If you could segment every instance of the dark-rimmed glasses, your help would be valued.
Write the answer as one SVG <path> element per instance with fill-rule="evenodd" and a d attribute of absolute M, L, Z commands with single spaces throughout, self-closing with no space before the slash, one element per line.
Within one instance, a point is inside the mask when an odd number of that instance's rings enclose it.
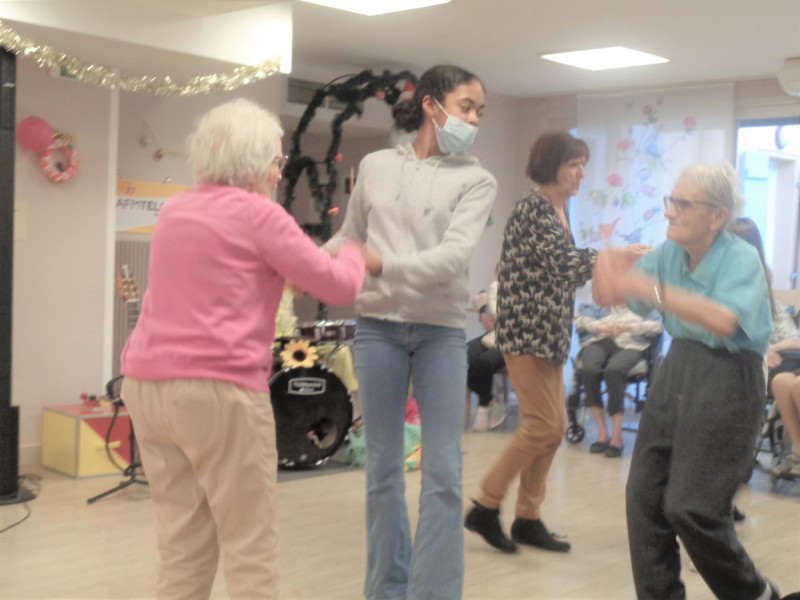
<path fill-rule="evenodd" d="M 676 212 L 680 213 L 684 212 L 687 208 L 692 208 L 697 205 L 705 205 L 718 207 L 722 206 L 715 202 L 696 200 L 689 200 L 681 199 L 670 196 L 664 196 L 663 200 L 665 209 L 668 209 L 670 205 L 675 206 Z"/>
<path fill-rule="evenodd" d="M 276 158 L 278 169 L 282 172 L 288 163 L 288 158 L 287 154 Z"/>

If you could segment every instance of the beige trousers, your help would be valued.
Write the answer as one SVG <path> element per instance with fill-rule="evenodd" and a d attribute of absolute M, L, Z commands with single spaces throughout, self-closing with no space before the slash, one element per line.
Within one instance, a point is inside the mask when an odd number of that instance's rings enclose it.
<path fill-rule="evenodd" d="M 132 420 L 142 462 L 152 495 L 156 534 L 160 559 L 158 571 L 157 596 L 160 600 L 204 599 L 209 597 L 217 569 L 220 549 L 225 557 L 223 564 L 229 597 L 240 599 L 275 599 L 280 596 L 277 569 L 277 522 L 275 511 L 277 456 L 274 419 L 269 395 L 243 389 L 226 382 L 198 380 L 143 381 L 125 377 L 121 394 Z"/>
<path fill-rule="evenodd" d="M 554 456 L 564 437 L 566 426 L 566 417 L 563 375 L 563 366 L 539 357 L 504 354 L 505 362 L 517 396 L 520 414 L 520 422 L 514 435 L 483 481 L 478 502 L 488 508 L 499 508 L 513 479 L 519 474 L 520 480 L 515 516 L 528 519 L 540 519 L 540 506 L 545 497 L 546 481 Z"/>

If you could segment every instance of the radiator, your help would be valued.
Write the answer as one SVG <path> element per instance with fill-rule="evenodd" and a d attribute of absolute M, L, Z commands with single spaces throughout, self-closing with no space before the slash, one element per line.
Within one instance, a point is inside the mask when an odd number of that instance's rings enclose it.
<path fill-rule="evenodd" d="M 141 299 L 147 287 L 147 283 L 151 235 L 147 234 L 134 234 L 121 232 L 117 234 L 115 258 L 115 273 L 117 277 L 117 292 L 114 305 L 113 346 L 113 376 L 120 375 L 120 360 L 122 351 L 138 315 Z M 119 288 L 120 276 L 126 268 L 130 278 L 130 283 L 135 283 L 135 288 L 127 287 L 125 291 Z"/>

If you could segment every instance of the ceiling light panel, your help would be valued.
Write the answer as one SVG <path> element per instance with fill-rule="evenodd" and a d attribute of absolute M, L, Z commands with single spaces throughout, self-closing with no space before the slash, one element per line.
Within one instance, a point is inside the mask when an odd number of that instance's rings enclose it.
<path fill-rule="evenodd" d="M 451 0 L 302 0 L 310 3 L 370 16 L 415 9 L 442 4 L 449 3 Z"/>
<path fill-rule="evenodd" d="M 604 70 L 670 62 L 668 59 L 623 47 L 613 47 L 570 52 L 542 55 L 541 58 L 588 70 Z"/>

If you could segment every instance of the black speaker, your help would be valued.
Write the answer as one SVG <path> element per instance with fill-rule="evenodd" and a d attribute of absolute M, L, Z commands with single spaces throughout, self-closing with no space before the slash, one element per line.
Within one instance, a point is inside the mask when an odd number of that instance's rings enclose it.
<path fill-rule="evenodd" d="M 8 407 L 2 406 L 0 410 L 0 505 L 4 499 L 11 499 L 16 498 L 19 486 L 18 477 L 18 453 L 19 441 L 18 437 L 19 411 L 18 407 Z"/>
<path fill-rule="evenodd" d="M 29 496 L 19 491 L 18 457 L 19 449 L 19 407 L 11 407 L 11 350 L 13 261 L 14 199 L 14 155 L 16 56 L 8 51 L 0 51 L 0 505 L 27 500 Z"/>

